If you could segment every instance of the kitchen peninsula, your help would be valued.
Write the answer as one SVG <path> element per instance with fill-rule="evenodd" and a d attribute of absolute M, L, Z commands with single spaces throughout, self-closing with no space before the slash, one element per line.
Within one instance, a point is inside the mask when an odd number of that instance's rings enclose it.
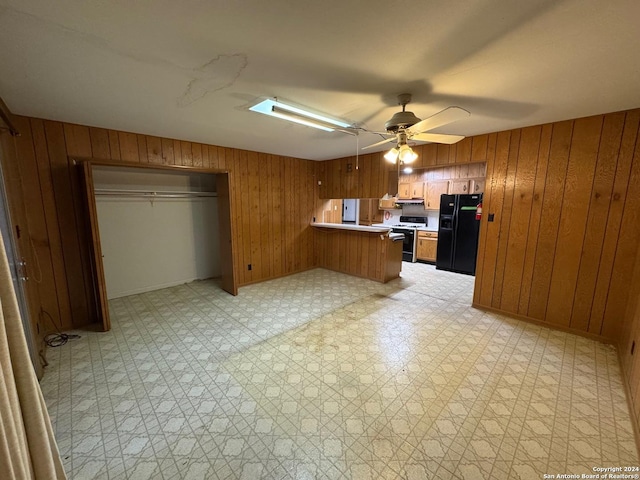
<path fill-rule="evenodd" d="M 374 227 L 357 225 L 330 223 L 312 223 L 311 225 L 319 231 L 316 240 L 317 263 L 320 267 L 385 283 L 399 276 L 402 264 L 402 234 L 391 233 L 389 227 Z"/>

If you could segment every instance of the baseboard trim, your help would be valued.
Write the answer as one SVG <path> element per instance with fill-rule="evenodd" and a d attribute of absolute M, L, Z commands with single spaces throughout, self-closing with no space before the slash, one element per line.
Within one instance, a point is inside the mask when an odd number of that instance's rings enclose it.
<path fill-rule="evenodd" d="M 615 341 L 606 337 L 560 325 L 553 324 L 535 319 L 526 316 L 504 311 L 499 309 L 478 304 L 473 301 L 472 306 L 477 309 L 498 314 L 539 326 L 547 327 L 551 329 L 573 334 L 604 343 L 615 345 Z"/>

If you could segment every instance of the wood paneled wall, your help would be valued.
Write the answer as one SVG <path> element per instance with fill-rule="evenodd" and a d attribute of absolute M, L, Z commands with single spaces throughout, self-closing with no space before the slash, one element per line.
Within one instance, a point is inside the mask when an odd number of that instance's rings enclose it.
<path fill-rule="evenodd" d="M 41 306 L 60 328 L 66 329 L 94 322 L 96 317 L 96 300 L 91 276 L 85 214 L 81 191 L 79 167 L 73 165 L 70 157 L 108 159 L 145 165 L 174 165 L 214 171 L 229 170 L 231 177 L 232 212 L 234 223 L 236 276 L 240 286 L 301 271 L 315 266 L 313 230 L 309 225 L 315 212 L 318 193 L 316 177 L 317 162 L 111 130 L 17 116 L 16 122 L 22 136 L 16 138 L 15 154 L 11 161 L 21 184 L 27 229 L 34 254 L 30 262 L 30 281 L 37 281 Z"/>
<path fill-rule="evenodd" d="M 627 389 L 628 396 L 630 401 L 630 408 L 637 438 L 640 431 L 640 317 L 640 251 L 637 252 L 634 274 L 630 290 L 630 297 L 624 319 L 624 326 L 618 344 L 618 350 L 622 368 L 623 376 Z"/>
<path fill-rule="evenodd" d="M 328 228 L 317 228 L 316 239 L 316 254 L 318 266 L 332 270 L 382 282 L 386 282 L 397 277 L 401 269 L 402 257 L 402 241 L 394 242 L 388 238 L 377 233 L 361 232 Z"/>
<path fill-rule="evenodd" d="M 36 245 L 29 227 L 27 210 L 24 201 L 24 192 L 22 187 L 20 171 L 17 159 L 17 138 L 10 135 L 9 130 L 2 130 L 0 134 L 0 157 L 11 219 L 15 232 L 14 239 L 22 260 L 29 266 L 37 264 Z M 31 330 L 33 338 L 26 341 L 32 341 L 35 351 L 43 356 L 45 328 L 40 328 L 40 323 L 47 325 L 48 320 L 42 312 L 43 306 L 48 297 L 50 287 L 45 286 L 42 281 L 37 268 L 32 271 L 28 269 L 24 273 L 29 276 L 29 281 L 24 283 L 26 300 L 31 314 L 30 318 Z M 43 367 L 40 362 L 36 362 L 35 369 L 39 379 L 43 373 Z"/>
<path fill-rule="evenodd" d="M 319 173 L 319 178 L 322 182 L 319 192 L 320 198 L 326 199 L 335 198 L 379 198 L 390 191 L 389 180 L 396 181 L 397 165 L 386 162 L 383 157 L 384 151 L 372 154 L 362 155 L 357 159 L 353 156 L 321 162 Z M 487 158 L 489 135 L 480 135 L 473 137 L 469 137 L 453 145 L 445 145 L 429 144 L 412 147 L 418 155 L 418 159 L 412 165 L 414 169 L 424 169 L 439 166 L 464 164 L 485 162 Z"/>
<path fill-rule="evenodd" d="M 445 167 L 433 167 L 421 170 L 416 169 L 410 174 L 401 173 L 399 177 L 399 182 L 426 182 L 435 180 L 450 179 L 463 179 L 484 178 L 486 175 L 486 163 L 482 162 L 481 163 L 461 164 L 453 165 Z"/>
<path fill-rule="evenodd" d="M 637 199 L 640 188 L 640 142 L 638 138 L 640 109 L 490 134 L 487 143 L 487 172 L 474 298 L 474 304 L 577 332 L 616 341 L 621 331 L 640 238 L 640 203 Z M 487 221 L 492 213 L 496 221 Z"/>

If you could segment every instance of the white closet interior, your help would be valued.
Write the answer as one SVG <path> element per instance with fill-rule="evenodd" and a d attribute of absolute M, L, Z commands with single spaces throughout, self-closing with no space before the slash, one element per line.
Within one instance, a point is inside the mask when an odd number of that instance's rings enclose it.
<path fill-rule="evenodd" d="M 93 177 L 107 294 L 109 299 L 145 292 L 185 283 L 195 280 L 220 277 L 218 209 L 215 188 L 215 176 L 211 174 L 169 171 L 127 167 L 93 166 Z"/>

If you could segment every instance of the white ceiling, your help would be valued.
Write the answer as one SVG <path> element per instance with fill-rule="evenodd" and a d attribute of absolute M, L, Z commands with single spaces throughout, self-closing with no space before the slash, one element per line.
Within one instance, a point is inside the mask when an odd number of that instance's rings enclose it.
<path fill-rule="evenodd" d="M 468 119 L 440 128 L 439 132 L 470 135 L 640 107 L 639 0 L 438 0 L 408 1 L 182 0 L 107 1 L 87 0 L 0 0 L 0 94 L 13 113 L 317 160 L 355 154 L 356 137 L 312 129 L 248 111 L 248 107 L 263 98 L 274 97 L 378 131 L 397 109 L 396 94 L 407 92 L 414 94 L 411 110 L 422 119 L 454 104 L 472 112 Z M 360 147 L 381 140 L 377 135 L 361 134 Z"/>

